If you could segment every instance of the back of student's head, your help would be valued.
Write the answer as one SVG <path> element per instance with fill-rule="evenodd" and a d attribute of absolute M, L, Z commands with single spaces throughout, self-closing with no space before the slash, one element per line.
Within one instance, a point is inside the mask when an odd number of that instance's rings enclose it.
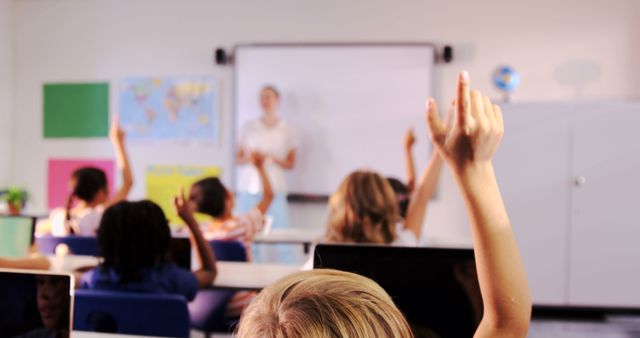
<path fill-rule="evenodd" d="M 397 179 L 393 177 L 386 177 L 395 194 L 398 202 L 399 213 L 402 218 L 406 218 L 406 215 L 409 203 L 410 194 L 409 189 L 406 184 Z"/>
<path fill-rule="evenodd" d="M 156 204 L 147 200 L 134 202 L 122 201 L 106 209 L 102 217 L 97 234 L 99 252 L 104 259 L 102 266 L 106 268 L 112 268 L 120 274 L 123 283 L 139 281 L 141 277 L 141 270 L 166 262 L 169 252 L 171 236 L 168 222 L 161 208 Z"/>
<path fill-rule="evenodd" d="M 219 179 L 215 177 L 208 177 L 210 178 L 205 178 L 198 181 L 192 185 L 189 195 L 189 201 L 195 204 L 195 211 L 206 214 L 213 217 L 219 217 L 224 214 L 226 207 L 226 202 L 228 191 Z"/>
<path fill-rule="evenodd" d="M 100 203 L 105 202 L 108 195 L 107 188 L 107 178 L 105 172 L 99 168 L 89 167 L 84 167 L 76 170 L 72 173 L 71 180 L 71 192 L 67 199 L 66 206 L 66 219 L 70 220 L 70 210 L 73 204 L 74 199 L 76 198 L 87 203 L 101 202 Z M 105 201 L 96 201 L 99 195 L 101 199 L 105 199 Z"/>
<path fill-rule="evenodd" d="M 89 167 L 84 167 L 74 171 L 71 178 L 72 193 L 74 197 L 87 202 L 92 202 L 100 191 L 107 191 L 107 178 L 105 172 L 99 168 Z"/>
<path fill-rule="evenodd" d="M 368 171 L 355 171 L 345 178 L 338 189 L 330 198 L 329 205 L 328 225 L 326 239 L 330 242 L 363 243 L 389 244 L 396 238 L 395 226 L 399 219 L 397 199 L 387 179 L 374 172 Z"/>
<path fill-rule="evenodd" d="M 327 269 L 320 269 L 293 274 L 266 288 L 256 297 L 242 315 L 238 330 L 238 337 L 301 337 L 350 337 L 354 338 L 375 337 L 413 337 L 412 332 L 404 317 L 387 293 L 375 282 L 365 277 L 351 273 Z"/>

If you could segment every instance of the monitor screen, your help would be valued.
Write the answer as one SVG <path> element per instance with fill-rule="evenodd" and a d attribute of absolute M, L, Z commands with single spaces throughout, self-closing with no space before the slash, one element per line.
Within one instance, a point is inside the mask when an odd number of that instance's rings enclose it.
<path fill-rule="evenodd" d="M 357 273 L 372 279 L 383 287 L 406 317 L 413 330 L 416 337 L 472 337 L 482 317 L 482 301 L 476 272 L 473 249 L 416 248 L 360 245 L 318 245 L 315 252 L 314 268 L 329 268 Z"/>
<path fill-rule="evenodd" d="M 33 242 L 34 229 L 35 225 L 35 218 L 18 216 L 0 216 L 0 256 L 12 258 L 28 256 L 30 247 Z"/>
<path fill-rule="evenodd" d="M 71 332 L 72 298 L 73 283 L 70 275 L 41 273 L 0 269 L 0 338 L 23 338 L 35 337 L 68 338 Z"/>

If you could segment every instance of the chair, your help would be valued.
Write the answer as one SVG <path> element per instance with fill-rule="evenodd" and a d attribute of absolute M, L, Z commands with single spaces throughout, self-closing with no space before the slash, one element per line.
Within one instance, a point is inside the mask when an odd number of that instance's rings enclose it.
<path fill-rule="evenodd" d="M 190 330 L 189 325 L 189 315 L 186 299 L 180 295 L 140 293 L 129 292 L 94 290 L 76 290 L 74 308 L 74 330 L 96 332 L 167 337 L 189 337 Z"/>
<path fill-rule="evenodd" d="M 67 245 L 70 251 L 70 254 L 79 255 L 98 256 L 98 250 L 97 237 L 72 236 L 56 237 L 58 236 L 46 236 L 38 237 L 36 241 L 38 245 L 40 252 L 44 254 L 55 254 L 56 249 L 59 245 L 63 244 Z"/>
<path fill-rule="evenodd" d="M 242 242 L 233 240 L 213 240 L 208 242 L 213 250 L 217 260 L 223 261 L 244 262 L 248 261 L 246 248 Z"/>
<path fill-rule="evenodd" d="M 210 290 L 200 290 L 193 301 L 188 304 L 191 320 L 191 327 L 204 332 L 208 338 L 212 332 L 229 332 L 231 327 L 235 324 L 235 320 L 230 321 L 224 317 L 224 313 L 228 303 L 236 292 L 229 290 Z M 213 240 L 208 242 L 213 250 L 217 260 L 222 261 L 247 262 L 247 252 L 242 242 L 226 240 Z"/>

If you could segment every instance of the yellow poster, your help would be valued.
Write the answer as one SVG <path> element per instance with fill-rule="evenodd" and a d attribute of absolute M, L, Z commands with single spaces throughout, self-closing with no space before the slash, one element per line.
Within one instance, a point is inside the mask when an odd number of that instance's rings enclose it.
<path fill-rule="evenodd" d="M 146 194 L 148 199 L 158 204 L 162 209 L 173 228 L 177 225 L 182 225 L 183 223 L 177 215 L 173 203 L 173 199 L 178 193 L 181 186 L 185 188 L 185 194 L 188 198 L 189 189 L 194 182 L 206 177 L 219 177 L 221 170 L 219 167 L 195 166 L 153 165 L 147 166 L 146 181 Z M 196 215 L 197 221 L 202 222 L 208 218 L 201 215 Z"/>

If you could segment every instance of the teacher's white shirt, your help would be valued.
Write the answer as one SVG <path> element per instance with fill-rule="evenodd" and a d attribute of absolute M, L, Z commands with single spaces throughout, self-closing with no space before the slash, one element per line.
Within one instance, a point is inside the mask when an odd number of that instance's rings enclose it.
<path fill-rule="evenodd" d="M 270 156 L 282 160 L 286 159 L 289 152 L 297 147 L 297 137 L 295 131 L 287 122 L 282 119 L 273 127 L 268 127 L 259 118 L 248 121 L 241 130 L 239 144 L 245 151 L 250 150 L 258 151 L 266 156 Z M 250 165 L 244 165 L 240 167 L 238 178 L 238 189 L 242 192 L 248 192 L 254 194 L 258 194 L 262 192 L 262 187 L 260 179 L 256 169 Z M 284 174 L 284 170 L 276 163 L 272 161 L 267 161 L 264 166 L 269 177 L 272 188 L 275 192 L 286 192 L 287 190 Z"/>

